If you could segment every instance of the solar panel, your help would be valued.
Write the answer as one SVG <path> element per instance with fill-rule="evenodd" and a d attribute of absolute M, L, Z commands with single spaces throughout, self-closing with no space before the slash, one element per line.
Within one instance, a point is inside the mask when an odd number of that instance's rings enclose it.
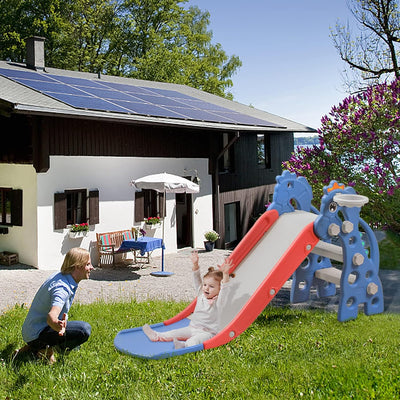
<path fill-rule="evenodd" d="M 133 113 L 138 114 L 149 116 L 169 117 L 174 118 L 184 119 L 184 116 L 173 111 L 174 110 L 165 109 L 154 104 L 139 102 L 129 102 L 116 100 L 115 103 L 127 109 Z"/>
<path fill-rule="evenodd" d="M 82 88 L 86 95 L 91 95 L 95 97 L 102 98 L 110 100 L 119 100 L 132 101 L 134 98 L 128 94 L 114 90 L 112 90 L 104 88 L 95 88 L 85 87 L 87 88 Z"/>
<path fill-rule="evenodd" d="M 67 76 L 48 74 L 48 76 L 52 78 L 53 82 L 55 80 L 62 83 L 79 87 L 86 87 L 101 88 L 105 87 L 101 84 L 96 82 L 96 81 L 89 79 L 76 78 Z"/>
<path fill-rule="evenodd" d="M 134 95 L 139 94 L 152 94 L 150 93 L 156 94 L 144 87 L 129 85 L 125 84 L 127 85 L 111 82 L 106 82 L 102 81 L 102 84 L 105 86 L 121 91 L 121 92 L 130 93 Z"/>
<path fill-rule="evenodd" d="M 71 86 L 65 85 L 61 83 L 56 83 L 53 81 L 41 81 L 29 79 L 20 79 L 19 81 L 25 85 L 30 87 L 41 92 L 47 93 L 66 93 L 78 95 L 83 95 L 82 91 L 78 90 Z"/>
<path fill-rule="evenodd" d="M 130 84 L 110 82 L 97 79 L 78 78 L 31 71 L 8 69 L 0 68 L 0 74 L 14 81 L 40 92 L 75 108 L 159 117 L 199 121 L 260 126 L 279 127 L 276 124 L 228 109 L 173 90 L 139 86 L 134 86 Z"/>
<path fill-rule="evenodd" d="M 59 100 L 65 103 L 70 104 L 74 103 L 74 107 L 78 108 L 95 110 L 104 111 L 112 111 L 117 112 L 128 113 L 129 111 L 128 109 L 121 107 L 116 104 L 102 99 L 91 96 L 79 96 L 57 93 L 54 97 Z"/>

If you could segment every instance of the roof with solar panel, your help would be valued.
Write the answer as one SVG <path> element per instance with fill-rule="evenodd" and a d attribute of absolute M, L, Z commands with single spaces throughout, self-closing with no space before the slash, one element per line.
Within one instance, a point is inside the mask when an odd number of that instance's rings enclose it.
<path fill-rule="evenodd" d="M 16 112 L 26 113 L 76 116 L 82 118 L 100 118 L 146 123 L 215 129 L 264 131 L 269 130 L 278 130 L 299 132 L 314 131 L 313 129 L 275 115 L 183 85 L 146 81 L 133 79 L 54 69 L 36 70 L 30 69 L 23 65 L 0 61 L 0 101 L 9 103 Z"/>

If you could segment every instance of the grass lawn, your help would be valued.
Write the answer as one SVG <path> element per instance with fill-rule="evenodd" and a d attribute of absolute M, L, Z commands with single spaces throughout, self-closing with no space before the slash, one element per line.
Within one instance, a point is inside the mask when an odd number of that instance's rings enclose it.
<path fill-rule="evenodd" d="M 58 356 L 58 362 L 51 366 L 29 357 L 12 363 L 11 352 L 23 344 L 20 329 L 27 312 L 26 308 L 15 307 L 0 317 L 0 399 L 30 400 L 43 399 L 71 400 L 102 399 L 280 399 L 400 399 L 399 339 L 400 315 L 386 314 L 367 316 L 360 314 L 356 320 L 341 323 L 337 321 L 336 314 L 317 310 L 291 310 L 287 308 L 267 307 L 250 328 L 237 339 L 219 348 L 162 360 L 142 360 L 119 353 L 113 348 L 113 340 L 118 330 L 161 321 L 173 316 L 184 307 L 185 303 L 163 302 L 125 303 L 81 305 L 73 304 L 69 318 L 87 320 L 92 326 L 92 337 L 80 349 L 66 356 Z"/>

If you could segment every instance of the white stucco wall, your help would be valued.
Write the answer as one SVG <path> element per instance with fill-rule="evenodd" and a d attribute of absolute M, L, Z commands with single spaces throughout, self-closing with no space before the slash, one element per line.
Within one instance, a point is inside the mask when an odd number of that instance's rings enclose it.
<path fill-rule="evenodd" d="M 50 156 L 50 167 L 47 173 L 37 174 L 37 242 L 38 254 L 36 266 L 41 269 L 60 269 L 64 256 L 70 248 L 79 246 L 91 250 L 93 265 L 97 264 L 98 258 L 96 243 L 96 232 L 105 232 L 126 229 L 139 225 L 134 221 L 134 195 L 135 189 L 130 185 L 130 181 L 150 174 L 164 172 L 182 176 L 187 174 L 184 169 L 191 170 L 196 169 L 201 180 L 200 194 L 193 194 L 193 230 L 195 247 L 203 246 L 203 235 L 205 231 L 212 228 L 212 195 L 211 177 L 208 173 L 208 161 L 204 159 L 161 159 L 106 157 L 78 157 Z M 78 188 L 99 189 L 99 203 L 100 223 L 90 227 L 90 233 L 84 239 L 70 239 L 68 235 L 68 229 L 55 231 L 53 218 L 54 208 L 54 193 Z M 164 238 L 167 253 L 176 251 L 175 194 L 167 194 L 166 199 L 167 203 Z M 151 236 L 162 237 L 162 228 L 147 233 Z M 156 250 L 152 256 L 158 256 L 162 251 Z"/>
<path fill-rule="evenodd" d="M 37 215 L 36 211 L 37 203 L 37 177 L 36 172 L 32 165 L 0 164 L 0 187 L 4 187 L 23 190 L 23 213 L 22 217 L 23 223 L 23 227 L 15 226 L 9 227 L 9 234 L 0 234 L 0 251 L 18 252 L 19 262 L 37 267 L 37 260 L 38 256 L 37 247 Z"/>

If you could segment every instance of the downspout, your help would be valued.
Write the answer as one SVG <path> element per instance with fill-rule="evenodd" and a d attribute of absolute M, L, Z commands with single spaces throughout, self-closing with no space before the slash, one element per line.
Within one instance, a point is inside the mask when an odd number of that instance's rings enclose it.
<path fill-rule="evenodd" d="M 234 136 L 227 144 L 217 156 L 215 161 L 214 182 L 214 186 L 215 190 L 214 191 L 215 195 L 214 208 L 214 225 L 217 232 L 219 232 L 220 228 L 219 220 L 220 218 L 220 201 L 219 194 L 220 196 L 219 183 L 219 160 L 240 137 L 240 132 L 236 131 Z M 219 242 L 217 248 L 220 244 Z"/>

